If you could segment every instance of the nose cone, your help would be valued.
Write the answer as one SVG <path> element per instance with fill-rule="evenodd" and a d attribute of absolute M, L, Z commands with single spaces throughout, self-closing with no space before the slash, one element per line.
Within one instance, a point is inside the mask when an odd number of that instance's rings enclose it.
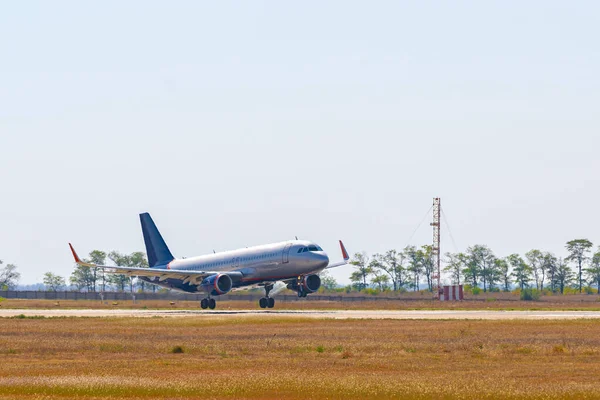
<path fill-rule="evenodd" d="M 314 269 L 321 269 L 326 267 L 329 263 L 329 259 L 326 253 L 321 251 L 322 252 L 313 252 L 311 255 L 312 260 L 311 260 L 314 267 Z"/>

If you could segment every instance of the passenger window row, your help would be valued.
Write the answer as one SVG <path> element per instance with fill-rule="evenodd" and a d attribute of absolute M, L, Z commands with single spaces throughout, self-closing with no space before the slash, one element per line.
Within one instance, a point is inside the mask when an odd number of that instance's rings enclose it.
<path fill-rule="evenodd" d="M 249 257 L 244 257 L 239 260 L 241 261 L 249 261 L 261 259 L 265 259 L 270 257 L 274 257 L 278 254 L 276 253 L 268 253 L 270 254 L 266 254 Z M 206 267 L 211 267 L 229 264 L 233 263 L 231 262 L 227 262 L 223 261 L 225 262 L 219 262 L 207 264 Z"/>

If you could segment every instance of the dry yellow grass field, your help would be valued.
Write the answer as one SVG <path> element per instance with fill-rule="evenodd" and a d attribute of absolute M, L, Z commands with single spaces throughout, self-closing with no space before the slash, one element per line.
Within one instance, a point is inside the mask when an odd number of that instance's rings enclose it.
<path fill-rule="evenodd" d="M 517 310 L 600 310 L 600 296 L 581 296 L 553 296 L 543 297 L 541 301 L 519 301 L 491 298 L 487 300 L 467 300 L 460 302 L 442 302 L 430 299 L 418 300 L 408 300 L 402 299 L 386 301 L 316 301 L 308 299 L 299 301 L 278 301 L 275 309 L 286 310 L 391 310 L 454 309 L 459 310 L 480 309 Z M 148 300 L 138 301 L 134 304 L 132 300 L 120 301 L 107 301 L 103 302 L 91 300 L 42 300 L 6 299 L 0 303 L 0 308 L 9 309 L 55 309 L 59 308 L 76 309 L 199 309 L 199 302 L 192 301 Z M 237 300 L 217 301 L 217 310 L 255 310 L 259 309 L 257 301 Z"/>
<path fill-rule="evenodd" d="M 234 399 L 313 399 L 392 398 L 398 399 L 577 398 L 598 398 L 597 386 L 600 381 L 600 322 L 592 320 L 558 321 L 463 321 L 321 320 L 287 317 L 270 319 L 206 316 L 198 318 L 60 318 L 44 319 L 0 318 L 0 399 L 100 399 L 117 398 L 140 399 L 156 398 L 183 399 L 229 398 Z"/>

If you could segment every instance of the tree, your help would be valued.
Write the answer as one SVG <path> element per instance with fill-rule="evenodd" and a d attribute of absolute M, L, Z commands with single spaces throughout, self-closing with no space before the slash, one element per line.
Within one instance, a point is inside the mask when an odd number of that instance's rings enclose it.
<path fill-rule="evenodd" d="M 369 258 L 366 252 L 362 252 L 360 253 L 355 253 L 352 260 L 351 259 L 350 264 L 355 266 L 355 270 L 351 276 L 351 281 L 353 281 L 359 290 L 365 289 L 367 286 L 367 278 L 372 272 L 372 268 L 369 263 Z"/>
<path fill-rule="evenodd" d="M 47 272 L 46 274 L 45 272 L 43 279 L 43 283 L 46 287 L 47 290 L 56 292 L 63 288 L 65 285 L 65 280 L 63 277 L 56 275 L 51 272 Z"/>
<path fill-rule="evenodd" d="M 318 274 L 320 275 L 321 281 L 321 286 L 326 290 L 334 290 L 337 288 L 338 284 L 334 277 L 330 275 L 329 271 L 325 270 Z"/>
<path fill-rule="evenodd" d="M 506 292 L 510 291 L 510 280 L 511 276 L 509 262 L 505 259 L 495 259 L 495 268 L 501 281 L 503 285 L 503 290 Z"/>
<path fill-rule="evenodd" d="M 130 253 L 129 258 L 129 266 L 133 267 L 142 268 L 148 268 L 149 266 L 148 262 L 146 258 L 146 253 L 137 251 L 139 252 Z M 144 291 L 146 281 L 138 278 L 138 283 L 140 287 L 142 292 Z M 133 279 L 131 279 L 130 284 L 132 285 L 131 290 L 133 293 Z"/>
<path fill-rule="evenodd" d="M 407 269 L 411 274 L 411 285 L 414 291 L 419 291 L 419 278 L 423 271 L 423 267 L 422 258 L 423 253 L 421 251 L 417 250 L 415 246 L 408 246 L 404 249 L 404 253 L 408 261 L 408 265 Z"/>
<path fill-rule="evenodd" d="M 554 294 L 555 290 L 556 292 L 555 277 L 557 269 L 557 258 L 551 253 L 547 252 L 543 254 L 542 264 L 543 262 L 544 267 L 543 267 L 546 274 L 550 283 L 550 288 Z M 542 287 L 543 290 L 543 284 Z"/>
<path fill-rule="evenodd" d="M 519 286 L 521 290 L 529 286 L 529 282 L 531 279 L 531 270 L 529 266 L 525 262 L 518 254 L 513 254 L 507 257 L 507 259 L 513 270 L 512 276 L 515 278 L 515 281 Z"/>
<path fill-rule="evenodd" d="M 492 283 L 494 279 L 493 275 L 494 273 L 493 269 L 495 257 L 490 248 L 484 245 L 476 245 L 471 247 L 467 248 L 467 254 L 472 261 L 474 270 L 481 278 L 483 285 L 484 293 L 487 289 L 487 285 L 491 279 Z"/>
<path fill-rule="evenodd" d="M 117 290 L 124 292 L 126 286 L 132 282 L 132 279 L 126 275 L 120 274 L 114 274 L 109 276 L 109 281 L 116 286 Z M 115 265 L 120 266 L 127 267 L 131 266 L 131 260 L 129 256 L 120 253 L 116 251 L 111 251 L 108 255 L 108 257 Z"/>
<path fill-rule="evenodd" d="M 374 278 L 372 278 L 371 282 L 378 287 L 379 291 L 382 291 L 388 288 L 389 277 L 386 274 L 380 271 L 376 271 L 375 273 L 374 271 Z"/>
<path fill-rule="evenodd" d="M 464 269 L 466 269 L 468 262 L 468 257 L 463 253 L 446 253 L 447 264 L 444 268 L 444 272 L 449 272 L 451 275 L 452 283 L 457 285 L 461 285 L 461 278 L 463 274 Z"/>
<path fill-rule="evenodd" d="M 82 291 L 85 287 L 89 292 L 92 287 L 93 289 L 92 283 L 93 279 L 93 273 L 90 267 L 76 265 L 75 269 L 72 273 L 69 279 L 70 283 L 77 288 L 78 291 Z M 82 260 L 85 262 L 90 262 L 87 260 Z"/>
<path fill-rule="evenodd" d="M 571 262 L 576 262 L 578 266 L 578 283 L 579 291 L 581 294 L 583 285 L 582 272 L 582 268 L 583 264 L 587 258 L 586 254 L 590 252 L 590 250 L 593 246 L 592 242 L 586 239 L 578 239 L 567 242 L 566 247 L 567 251 L 569 252 L 569 256 L 564 260 Z"/>
<path fill-rule="evenodd" d="M 501 282 L 503 277 L 502 272 L 499 268 L 499 264 L 497 263 L 498 259 L 493 255 L 489 260 L 490 264 L 488 268 L 487 275 L 488 287 L 490 291 L 494 290 L 497 284 L 497 283 Z"/>
<path fill-rule="evenodd" d="M 545 270 L 543 260 L 543 253 L 539 250 L 533 249 L 526 253 L 525 256 L 533 273 L 536 283 L 536 289 L 543 289 L 543 285 L 545 276 Z"/>
<path fill-rule="evenodd" d="M 18 283 L 20 279 L 20 273 L 17 272 L 17 266 L 13 264 L 7 264 L 4 268 L 0 267 L 0 290 L 10 290 L 14 288 Z M 0 265 L 4 264 L 0 259 Z"/>
<path fill-rule="evenodd" d="M 435 268 L 433 257 L 433 247 L 430 245 L 425 245 L 418 251 L 418 255 L 421 261 L 423 271 L 425 275 L 427 281 L 428 289 L 431 293 L 433 290 L 433 277 L 436 273 Z"/>
<path fill-rule="evenodd" d="M 399 253 L 395 250 L 388 250 L 385 255 L 377 254 L 373 256 L 372 266 L 374 269 L 378 269 L 384 272 L 392 282 L 393 290 L 396 291 L 400 289 L 406 284 L 405 279 L 405 269 L 403 265 L 405 260 L 405 256 L 403 253 Z"/>
<path fill-rule="evenodd" d="M 558 258 L 556 262 L 556 271 L 554 275 L 554 281 L 553 286 L 558 288 L 561 294 L 565 293 L 564 292 L 564 288 L 572 281 L 573 277 L 573 273 L 569 267 L 568 263 L 564 260 L 562 258 Z"/>
<path fill-rule="evenodd" d="M 477 262 L 467 255 L 466 254 L 465 264 L 465 268 L 463 269 L 463 273 L 465 282 L 469 282 L 473 287 L 478 287 L 478 282 L 479 274 Z"/>
<path fill-rule="evenodd" d="M 590 281 L 595 283 L 598 289 L 598 294 L 600 294 L 600 247 L 597 252 L 592 256 L 590 266 L 588 269 L 586 269 L 587 276 Z"/>
<path fill-rule="evenodd" d="M 91 288 L 93 292 L 96 292 L 96 287 L 97 281 L 100 277 L 102 280 L 102 287 L 101 291 L 104 292 L 106 283 L 106 275 L 102 269 L 95 268 L 91 268 L 91 273 L 88 280 L 91 284 Z M 94 250 L 89 253 L 89 262 L 98 265 L 105 265 L 107 256 L 105 252 L 98 250 Z"/>

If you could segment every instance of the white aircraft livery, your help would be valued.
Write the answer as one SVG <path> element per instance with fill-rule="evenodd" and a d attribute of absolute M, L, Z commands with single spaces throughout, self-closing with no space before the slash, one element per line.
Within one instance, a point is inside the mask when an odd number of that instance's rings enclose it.
<path fill-rule="evenodd" d="M 317 291 L 321 285 L 321 280 L 318 274 L 323 270 L 348 264 L 349 256 L 341 240 L 339 241 L 343 258 L 342 262 L 330 263 L 327 254 L 316 244 L 309 241 L 295 240 L 263 245 L 184 259 L 174 258 L 149 214 L 141 213 L 140 220 L 149 264 L 149 268 L 95 265 L 81 260 L 70 243 L 69 245 L 77 264 L 87 267 L 101 269 L 108 273 L 136 276 L 144 281 L 164 287 L 190 293 L 204 292 L 208 295 L 199 303 L 203 309 L 216 307 L 216 301 L 212 296 L 224 295 L 232 290 L 255 287 L 263 287 L 266 295 L 258 301 L 261 308 L 274 308 L 275 300 L 269 295 L 276 282 L 282 282 L 289 289 L 297 292 L 299 298 Z"/>

